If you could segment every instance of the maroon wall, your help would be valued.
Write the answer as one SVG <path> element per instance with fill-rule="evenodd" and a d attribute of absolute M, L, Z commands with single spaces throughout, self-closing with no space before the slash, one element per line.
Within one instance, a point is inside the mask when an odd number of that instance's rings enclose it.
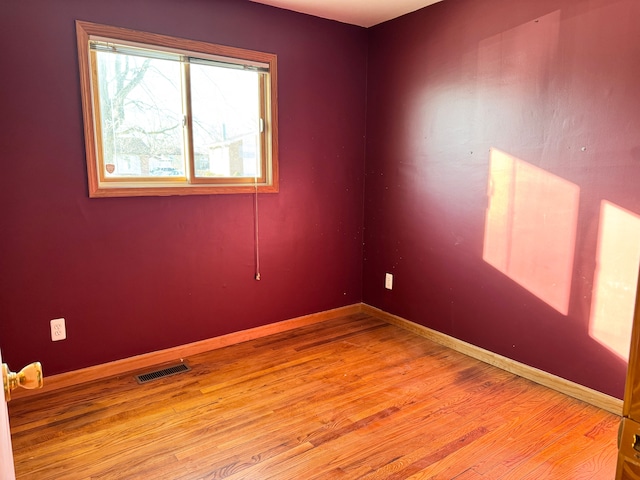
<path fill-rule="evenodd" d="M 369 30 L 369 43 L 363 300 L 372 305 L 479 346 L 606 393 L 622 398 L 627 363 L 589 335 L 588 330 L 596 265 L 600 207 L 603 200 L 640 215 L 640 63 L 640 3 L 636 0 L 448 0 Z M 483 260 L 490 150 L 495 147 L 579 188 L 574 261 L 569 274 L 571 288 L 566 316 Z M 394 289 L 384 289 L 384 272 L 394 273 Z"/>
<path fill-rule="evenodd" d="M 0 347 L 12 369 L 37 359 L 43 362 L 46 374 L 53 374 L 237 331 L 361 301 L 366 49 L 366 30 L 239 0 L 68 0 L 62 1 L 28 0 L 4 3 L 0 17 L 0 43 L 3 47 L 0 81 L 0 148 L 2 164 L 0 259 Z M 88 199 L 74 21 L 78 19 L 276 53 L 279 67 L 280 193 L 260 196 L 260 225 L 261 281 L 254 281 L 253 199 L 250 195 Z M 49 320 L 66 317 L 68 340 L 51 343 Z"/>
<path fill-rule="evenodd" d="M 367 30 L 238 0 L 26 1 L 5 4 L 0 19 L 0 44 L 4 46 L 0 82 L 0 145 L 3 173 L 0 249 L 0 348 L 13 369 L 33 360 L 42 360 L 49 375 L 232 332 L 364 300 L 370 304 L 506 356 L 621 398 L 627 363 L 588 335 L 596 265 L 600 207 L 603 199 L 639 215 L 640 45 L 638 0 L 449 0 Z M 88 199 L 74 25 L 77 19 L 278 53 L 281 193 L 260 196 L 261 282 L 254 281 L 253 202 L 247 195 L 156 198 Z M 567 311 L 560 312 L 484 260 L 490 148 L 497 148 L 580 189 Z M 49 337 L 49 319 L 66 317 L 69 339 L 52 344 Z M 384 272 L 395 273 L 393 291 L 383 289 Z M 365 248 L 362 253 L 363 183 Z M 366 129 L 366 181 L 364 162 Z"/>

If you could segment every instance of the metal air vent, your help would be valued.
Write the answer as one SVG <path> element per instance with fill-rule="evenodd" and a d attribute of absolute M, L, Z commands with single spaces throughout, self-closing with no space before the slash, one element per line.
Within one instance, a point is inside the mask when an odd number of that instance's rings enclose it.
<path fill-rule="evenodd" d="M 140 384 L 144 384 L 154 380 L 174 375 L 185 372 L 191 370 L 189 366 L 185 363 L 181 363 L 176 365 L 171 366 L 158 370 L 143 374 L 137 375 L 135 377 L 136 381 Z"/>

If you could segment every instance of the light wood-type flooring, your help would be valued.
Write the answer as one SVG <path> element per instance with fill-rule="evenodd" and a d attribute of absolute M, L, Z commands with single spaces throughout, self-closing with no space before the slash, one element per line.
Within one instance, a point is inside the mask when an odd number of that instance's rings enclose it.
<path fill-rule="evenodd" d="M 139 386 L 131 375 L 15 400 L 9 404 L 17 479 L 41 480 L 50 479 L 287 479 L 294 480 L 335 479 L 553 480 L 614 479 L 618 417 L 470 358 L 366 314 L 356 314 L 258 339 L 187 358 L 191 371 Z"/>

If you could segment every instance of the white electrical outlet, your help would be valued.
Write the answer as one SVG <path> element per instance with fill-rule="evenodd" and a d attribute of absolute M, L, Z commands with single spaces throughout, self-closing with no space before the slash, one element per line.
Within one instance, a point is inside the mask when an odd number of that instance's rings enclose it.
<path fill-rule="evenodd" d="M 52 341 L 58 341 L 66 339 L 66 333 L 65 320 L 63 317 L 58 319 L 54 319 L 50 321 L 51 333 L 51 337 Z"/>
<path fill-rule="evenodd" d="M 392 290 L 393 286 L 393 275 L 390 273 L 386 273 L 385 278 L 385 288 L 389 290 Z"/>

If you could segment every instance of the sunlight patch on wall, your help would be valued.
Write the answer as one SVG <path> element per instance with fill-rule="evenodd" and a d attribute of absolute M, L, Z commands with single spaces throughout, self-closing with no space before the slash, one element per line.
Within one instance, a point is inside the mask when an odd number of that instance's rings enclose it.
<path fill-rule="evenodd" d="M 572 276 L 580 191 L 579 186 L 496 149 L 491 149 L 490 170 L 488 192 L 489 202 L 486 214 L 483 259 L 498 270 L 561 313 L 568 315 Z"/>
<path fill-rule="evenodd" d="M 601 206 L 597 253 L 597 259 L 589 327 L 589 335 L 624 360 L 628 360 L 640 261 L 640 217 L 610 202 L 602 201 Z"/>

